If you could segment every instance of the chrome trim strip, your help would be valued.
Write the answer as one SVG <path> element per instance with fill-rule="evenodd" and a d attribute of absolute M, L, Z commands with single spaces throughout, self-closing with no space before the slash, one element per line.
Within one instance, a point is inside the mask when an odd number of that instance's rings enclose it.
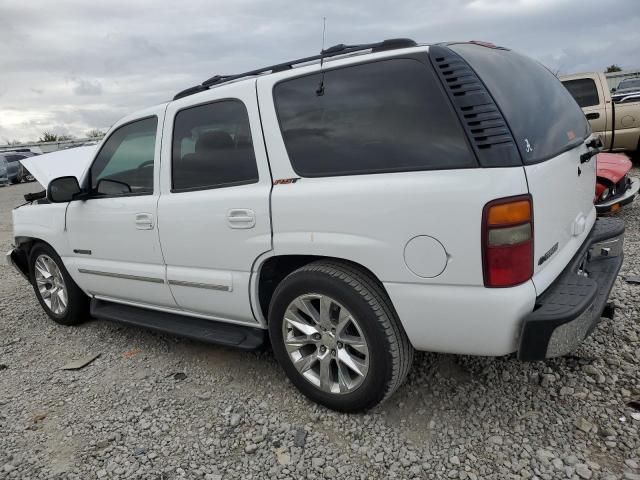
<path fill-rule="evenodd" d="M 135 275 L 123 274 L 108 272 L 99 271 L 80 268 L 77 270 L 81 273 L 102 276 L 131 280 L 144 281 L 154 283 L 165 283 L 164 279 L 152 277 L 137 276 Z"/>
<path fill-rule="evenodd" d="M 170 285 L 186 287 L 198 288 L 214 290 L 221 291 L 231 291 L 230 287 L 225 285 L 211 284 L 200 283 L 196 282 L 192 282 L 177 280 L 167 280 Z"/>

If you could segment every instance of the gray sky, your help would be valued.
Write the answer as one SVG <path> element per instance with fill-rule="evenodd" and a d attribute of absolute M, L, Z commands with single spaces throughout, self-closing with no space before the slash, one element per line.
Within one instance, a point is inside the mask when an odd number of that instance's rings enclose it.
<path fill-rule="evenodd" d="M 640 68 L 640 0 L 472 0 L 348 1 L 266 0 L 186 1 L 107 0 L 94 2 L 77 2 L 29 0 L 0 0 L 0 142 L 37 139 L 43 131 L 82 136 L 91 128 L 107 129 L 117 119 L 140 108 L 167 100 L 180 90 L 198 83 L 215 74 L 229 74 L 316 53 L 321 49 L 322 17 L 327 16 L 326 45 L 369 42 L 396 37 L 408 37 L 424 43 L 454 40 L 487 40 L 528 54 L 561 73 L 601 70 L 613 62 L 627 69 Z"/>

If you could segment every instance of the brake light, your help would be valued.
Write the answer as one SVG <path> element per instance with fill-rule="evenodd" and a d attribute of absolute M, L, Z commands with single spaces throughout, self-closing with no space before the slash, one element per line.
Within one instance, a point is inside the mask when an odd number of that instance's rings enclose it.
<path fill-rule="evenodd" d="M 523 283 L 531 278 L 533 274 L 533 221 L 532 200 L 529 194 L 495 200 L 486 204 L 483 210 L 482 231 L 483 272 L 485 287 L 510 287 Z"/>

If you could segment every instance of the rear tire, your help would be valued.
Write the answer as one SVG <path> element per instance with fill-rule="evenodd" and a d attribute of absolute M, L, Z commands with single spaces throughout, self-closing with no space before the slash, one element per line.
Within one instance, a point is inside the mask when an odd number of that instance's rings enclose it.
<path fill-rule="evenodd" d="M 275 356 L 294 385 L 310 399 L 329 408 L 344 412 L 355 412 L 370 409 L 390 397 L 404 381 L 413 361 L 413 349 L 398 319 L 390 300 L 377 280 L 367 273 L 349 264 L 336 261 L 318 261 L 299 268 L 284 279 L 275 290 L 269 311 L 269 332 Z"/>
<path fill-rule="evenodd" d="M 29 259 L 29 265 L 30 279 L 37 298 L 47 315 L 54 321 L 62 325 L 76 325 L 89 319 L 89 299 L 73 280 L 55 250 L 48 245 L 41 243 L 33 246 Z"/>

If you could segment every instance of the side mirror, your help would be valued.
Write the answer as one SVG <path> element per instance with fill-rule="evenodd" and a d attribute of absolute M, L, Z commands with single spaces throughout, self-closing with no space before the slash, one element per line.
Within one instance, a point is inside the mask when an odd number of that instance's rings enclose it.
<path fill-rule="evenodd" d="M 611 93 L 615 93 L 616 92 L 616 88 L 615 87 L 611 89 Z"/>
<path fill-rule="evenodd" d="M 50 202 L 55 203 L 62 203 L 72 201 L 76 195 L 80 193 L 81 191 L 77 178 L 73 176 L 66 176 L 57 178 L 49 182 L 47 189 L 47 197 Z"/>

